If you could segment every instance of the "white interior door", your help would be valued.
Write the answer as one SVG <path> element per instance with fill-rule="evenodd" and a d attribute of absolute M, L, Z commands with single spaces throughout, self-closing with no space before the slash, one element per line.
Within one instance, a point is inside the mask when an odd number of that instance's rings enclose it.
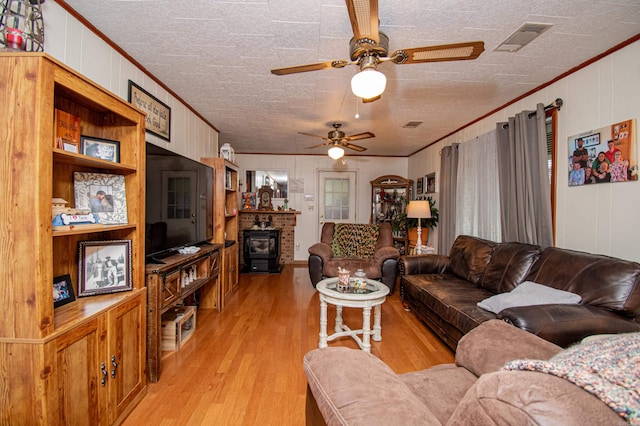
<path fill-rule="evenodd" d="M 197 215 L 198 210 L 197 197 L 197 173 L 194 171 L 163 171 L 162 174 L 162 210 L 162 219 L 169 224 L 168 229 L 171 233 L 167 235 L 167 241 L 169 244 L 173 240 L 181 242 L 188 241 L 196 241 L 197 237 L 198 216 Z"/>
<path fill-rule="evenodd" d="M 341 172 L 327 171 L 319 171 L 319 204 L 318 208 L 319 224 L 318 235 L 320 235 L 324 222 L 347 223 L 356 223 L 356 171 Z"/>

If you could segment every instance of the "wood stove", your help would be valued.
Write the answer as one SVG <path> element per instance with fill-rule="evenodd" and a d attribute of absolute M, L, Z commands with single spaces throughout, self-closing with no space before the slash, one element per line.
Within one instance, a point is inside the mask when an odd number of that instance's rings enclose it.
<path fill-rule="evenodd" d="M 276 273 L 281 271 L 281 265 L 279 264 L 280 256 L 280 229 L 272 228 L 259 228 L 257 229 L 247 229 L 243 230 L 244 237 L 243 240 L 243 254 L 245 265 L 245 271 L 250 272 L 259 272 Z"/>

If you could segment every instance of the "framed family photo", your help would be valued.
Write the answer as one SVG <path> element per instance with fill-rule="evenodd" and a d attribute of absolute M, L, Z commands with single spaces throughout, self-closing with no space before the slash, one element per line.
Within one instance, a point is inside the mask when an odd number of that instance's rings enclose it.
<path fill-rule="evenodd" d="M 128 224 L 125 184 L 123 175 L 82 172 L 74 172 L 74 183 L 75 205 L 76 209 L 90 211 L 98 216 L 99 223 L 106 224 Z"/>
<path fill-rule="evenodd" d="M 74 301 L 75 297 L 70 275 L 66 273 L 66 275 L 55 277 L 53 281 L 53 291 L 54 309 L 64 305 Z"/>
<path fill-rule="evenodd" d="M 81 154 L 111 162 L 120 163 L 120 142 L 118 141 L 87 136 L 81 136 L 80 148 Z"/>
<path fill-rule="evenodd" d="M 132 271 L 131 258 L 132 247 L 131 240 L 113 240 L 109 241 L 79 241 L 79 266 L 78 297 L 97 295 L 132 290 Z"/>

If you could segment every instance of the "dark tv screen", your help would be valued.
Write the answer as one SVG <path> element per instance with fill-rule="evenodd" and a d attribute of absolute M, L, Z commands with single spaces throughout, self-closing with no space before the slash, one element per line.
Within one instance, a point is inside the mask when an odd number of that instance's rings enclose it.
<path fill-rule="evenodd" d="M 199 162 L 147 142 L 146 147 L 146 238 L 145 253 L 149 263 L 175 253 L 181 247 L 205 244 L 213 239 L 213 169 Z"/>

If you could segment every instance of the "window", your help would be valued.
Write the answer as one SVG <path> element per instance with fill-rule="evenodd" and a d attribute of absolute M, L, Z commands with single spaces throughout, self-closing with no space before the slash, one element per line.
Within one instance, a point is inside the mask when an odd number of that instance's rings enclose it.
<path fill-rule="evenodd" d="M 349 179 L 337 178 L 327 178 L 325 181 L 324 203 L 326 220 L 340 220 L 349 218 L 349 202 L 350 184 Z"/>

